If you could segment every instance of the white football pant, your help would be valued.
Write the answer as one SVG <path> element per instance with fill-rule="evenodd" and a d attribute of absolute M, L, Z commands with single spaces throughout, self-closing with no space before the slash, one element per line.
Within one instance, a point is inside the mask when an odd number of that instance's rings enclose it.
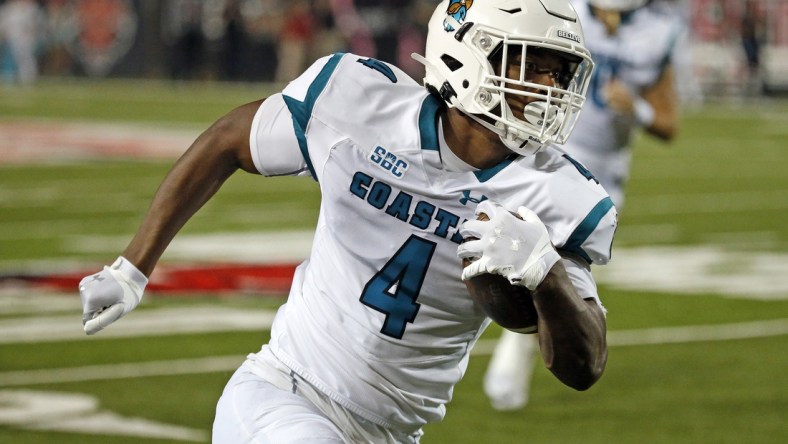
<path fill-rule="evenodd" d="M 288 369 L 269 352 L 265 353 L 266 345 L 263 352 L 252 356 L 236 371 L 227 384 L 218 402 L 213 427 L 212 444 L 322 444 L 401 443 L 418 444 L 420 434 L 408 436 L 375 424 L 350 412 L 318 391 L 310 384 Z"/>

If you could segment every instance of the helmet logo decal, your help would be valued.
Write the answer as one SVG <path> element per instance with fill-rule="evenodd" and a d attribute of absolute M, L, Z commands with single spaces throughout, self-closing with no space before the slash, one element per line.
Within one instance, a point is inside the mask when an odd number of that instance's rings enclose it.
<path fill-rule="evenodd" d="M 458 23 L 462 24 L 465 20 L 468 11 L 471 7 L 473 3 L 473 0 L 451 0 L 447 9 L 446 14 L 455 19 Z M 444 27 L 444 30 L 448 32 L 454 31 L 453 26 L 445 19 L 443 23 Z"/>
<path fill-rule="evenodd" d="M 563 30 L 559 29 L 556 33 L 557 37 L 559 37 L 571 40 L 576 42 L 577 43 L 581 43 L 580 41 L 580 37 L 575 34 L 568 31 Z"/>

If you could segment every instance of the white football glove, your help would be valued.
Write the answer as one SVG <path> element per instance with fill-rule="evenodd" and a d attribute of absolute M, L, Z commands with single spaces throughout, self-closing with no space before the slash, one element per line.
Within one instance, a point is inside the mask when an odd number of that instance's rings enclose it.
<path fill-rule="evenodd" d="M 473 220 L 465 221 L 459 232 L 464 238 L 473 237 L 477 239 L 464 242 L 458 248 L 458 257 L 473 261 L 462 271 L 462 279 L 466 280 L 485 273 L 499 274 L 505 277 L 514 285 L 524 286 L 533 292 L 544 279 L 548 272 L 560 257 L 552 245 L 546 227 L 534 212 L 524 207 L 519 207 L 517 212 L 523 219 L 518 218 L 499 204 L 486 199 L 476 207 L 476 214 L 484 213 L 489 217 L 489 221 Z"/>
<path fill-rule="evenodd" d="M 89 335 L 96 333 L 127 314 L 135 308 L 142 299 L 143 293 L 149 279 L 131 263 L 121 256 L 109 267 L 105 266 L 101 272 L 83 278 L 79 284 L 79 288 L 83 311 L 83 323 L 85 332 Z"/>

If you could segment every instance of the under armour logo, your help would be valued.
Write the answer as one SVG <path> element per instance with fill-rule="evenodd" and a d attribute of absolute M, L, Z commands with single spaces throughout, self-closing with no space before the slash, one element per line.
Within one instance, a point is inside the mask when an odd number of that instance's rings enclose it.
<path fill-rule="evenodd" d="M 487 196 L 486 196 L 482 194 L 480 198 L 471 197 L 470 193 L 472 192 L 469 190 L 464 190 L 462 191 L 463 197 L 458 201 L 463 205 L 467 205 L 468 201 L 473 203 L 478 204 L 488 199 Z"/>

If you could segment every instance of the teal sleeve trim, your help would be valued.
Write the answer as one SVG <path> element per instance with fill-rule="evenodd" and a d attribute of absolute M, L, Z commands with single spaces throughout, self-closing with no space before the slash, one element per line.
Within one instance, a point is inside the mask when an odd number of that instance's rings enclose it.
<path fill-rule="evenodd" d="M 312 82 L 307 91 L 304 101 L 302 102 L 283 94 L 283 97 L 286 105 L 292 116 L 294 131 L 301 151 L 311 175 L 314 180 L 318 181 L 309 153 L 305 132 L 312 114 L 315 103 L 325 88 L 331 76 L 335 70 L 344 53 L 338 53 L 333 55 Z"/>
<path fill-rule="evenodd" d="M 596 228 L 601 220 L 609 211 L 614 205 L 610 197 L 606 197 L 597 204 L 587 215 L 582 222 L 578 225 L 562 248 L 559 248 L 559 251 L 565 251 L 580 256 L 589 264 L 594 263 L 588 255 L 582 248 L 583 244 L 593 232 Z"/>

